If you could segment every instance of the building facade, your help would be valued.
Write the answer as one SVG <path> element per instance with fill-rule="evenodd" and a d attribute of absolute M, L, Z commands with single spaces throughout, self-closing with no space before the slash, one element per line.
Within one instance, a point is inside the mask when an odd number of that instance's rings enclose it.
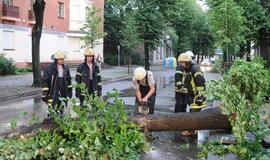
<path fill-rule="evenodd" d="M 81 39 L 84 35 L 80 30 L 86 18 L 86 8 L 94 5 L 103 11 L 104 1 L 102 0 L 98 0 L 98 2 L 90 0 L 45 0 L 46 4 L 44 15 L 43 29 L 40 46 L 40 59 L 41 63 L 46 63 L 51 62 L 51 56 L 55 51 L 60 50 L 65 52 L 67 57 L 66 61 L 74 63 L 83 61 L 83 58 L 82 54 L 85 49 L 82 49 L 83 43 Z M 4 53 L 7 57 L 11 58 L 20 66 L 31 64 L 32 58 L 31 33 L 32 27 L 35 23 L 35 19 L 32 6 L 35 0 L 0 0 L 0 53 Z M 99 45 L 94 48 L 98 56 L 103 57 L 103 45 Z M 99 16 L 103 17 L 103 12 Z M 102 25 L 100 31 L 103 31 Z"/>

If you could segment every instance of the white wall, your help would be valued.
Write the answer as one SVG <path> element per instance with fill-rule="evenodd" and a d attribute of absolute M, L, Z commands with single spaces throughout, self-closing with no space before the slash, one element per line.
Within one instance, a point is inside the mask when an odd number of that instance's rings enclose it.
<path fill-rule="evenodd" d="M 69 27 L 71 31 L 80 31 L 80 27 L 81 29 L 86 18 L 86 9 L 87 5 L 89 8 L 91 5 L 91 3 L 89 1 L 85 0 L 71 0 L 70 3 L 70 27 Z"/>
<path fill-rule="evenodd" d="M 29 31 L 17 30 L 13 28 L 9 28 L 7 27 L 3 28 L 2 29 L 0 25 L 0 53 L 5 53 L 8 58 L 12 58 L 14 61 L 18 62 L 22 62 L 31 61 L 31 35 L 29 35 Z M 12 41 L 14 41 L 9 43 L 15 43 L 14 44 L 14 50 L 7 50 L 7 48 L 4 48 L 4 41 Z M 7 31 L 13 32 L 14 35 L 12 39 L 6 38 L 4 32 Z M 8 43 L 10 42 L 6 42 Z"/>

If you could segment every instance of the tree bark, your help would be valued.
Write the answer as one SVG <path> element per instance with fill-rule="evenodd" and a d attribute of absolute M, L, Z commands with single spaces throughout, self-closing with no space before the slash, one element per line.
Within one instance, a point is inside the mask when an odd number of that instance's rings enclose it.
<path fill-rule="evenodd" d="M 138 127 L 148 132 L 159 131 L 174 131 L 197 130 L 218 130 L 216 129 L 230 130 L 231 128 L 230 122 L 228 121 L 228 117 L 221 114 L 220 109 L 216 108 L 212 108 L 200 112 L 184 113 L 185 112 L 175 114 L 167 115 L 156 115 L 140 116 L 140 115 L 129 117 L 133 122 L 138 125 Z M 16 135 L 13 136 L 24 134 L 33 133 L 35 134 L 40 128 L 47 130 L 56 128 L 59 126 L 51 119 L 45 119 L 42 123 L 27 127 L 19 127 L 16 131 Z M 13 133 L 11 132 L 1 133 L 1 137 L 7 137 Z"/>
<path fill-rule="evenodd" d="M 188 113 L 184 112 L 170 115 L 150 115 L 146 117 L 139 116 L 131 117 L 132 121 L 136 123 L 139 127 L 145 130 L 150 132 L 155 131 L 175 131 L 196 130 L 204 130 L 223 129 L 227 130 L 231 129 L 231 126 L 227 116 L 222 115 L 219 108 L 212 108 L 203 111 L 197 112 Z"/>
<path fill-rule="evenodd" d="M 34 10 L 36 23 L 35 24 L 32 29 L 32 62 L 33 78 L 33 82 L 32 86 L 35 87 L 41 87 L 42 85 L 41 73 L 40 64 L 40 40 L 42 32 L 43 25 L 43 21 L 45 6 L 46 4 L 44 0 L 36 0 L 33 6 Z"/>
<path fill-rule="evenodd" d="M 260 55 L 267 61 L 267 65 L 270 69 L 270 39 L 269 35 L 270 33 L 269 28 L 264 28 L 266 27 L 259 29 L 259 41 L 260 51 Z M 266 0 L 261 0 L 260 2 L 263 8 L 265 8 L 265 10 L 268 14 L 266 15 L 270 14 L 270 12 L 268 8 L 267 7 L 269 2 Z"/>
<path fill-rule="evenodd" d="M 149 47 L 148 43 L 145 43 L 144 45 L 145 59 L 145 68 L 146 70 L 150 70 L 149 57 Z"/>

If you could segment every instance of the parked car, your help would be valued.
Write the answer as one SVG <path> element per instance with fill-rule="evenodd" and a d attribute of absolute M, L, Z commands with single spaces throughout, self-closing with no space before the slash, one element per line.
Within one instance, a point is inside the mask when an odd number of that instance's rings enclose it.
<path fill-rule="evenodd" d="M 211 66 L 211 61 L 208 59 L 204 59 L 201 63 L 202 66 Z"/>

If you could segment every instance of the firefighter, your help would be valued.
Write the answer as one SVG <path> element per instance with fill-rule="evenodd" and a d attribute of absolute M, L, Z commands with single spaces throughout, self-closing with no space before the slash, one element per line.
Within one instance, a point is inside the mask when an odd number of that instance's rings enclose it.
<path fill-rule="evenodd" d="M 70 72 L 68 66 L 64 64 L 65 53 L 64 55 L 64 53 L 60 51 L 56 51 L 52 57 L 53 57 L 54 62 L 49 65 L 44 72 L 42 80 L 42 100 L 46 103 L 47 103 L 48 107 L 51 108 L 56 111 L 62 115 L 64 110 L 64 106 L 67 106 L 67 97 L 71 98 L 72 96 L 72 90 L 71 77 Z"/>
<path fill-rule="evenodd" d="M 190 105 L 190 112 L 197 111 L 201 110 L 202 108 L 206 107 L 206 99 L 203 93 L 205 90 L 205 79 L 203 73 L 198 65 L 192 62 L 192 59 L 190 55 L 186 53 L 183 53 L 179 55 L 178 60 L 179 64 L 175 73 L 175 99 L 176 97 L 175 111 L 173 112 L 186 112 L 187 105 Z"/>
<path fill-rule="evenodd" d="M 191 51 L 187 51 L 184 53 L 186 53 L 190 56 L 191 56 L 193 64 L 194 63 L 196 63 L 195 58 L 195 56 L 193 52 Z"/>
<path fill-rule="evenodd" d="M 134 72 L 133 81 L 132 79 L 133 85 L 133 87 L 135 90 L 136 97 L 135 104 L 134 114 L 138 114 L 138 107 L 141 105 L 148 103 L 149 110 L 149 114 L 153 114 L 154 113 L 154 109 L 156 94 L 156 89 L 154 77 L 152 72 L 150 71 L 145 70 L 143 67 L 137 67 Z"/>
<path fill-rule="evenodd" d="M 90 94 L 96 96 L 101 96 L 102 92 L 101 76 L 99 67 L 98 66 L 95 61 L 95 54 L 92 48 L 87 48 L 84 53 L 85 58 L 84 62 L 80 64 L 77 68 L 76 78 L 75 79 L 78 85 L 79 84 L 84 83 L 86 87 L 86 91 Z M 82 106 L 84 100 L 87 93 L 78 86 L 76 88 L 76 98 L 77 96 L 80 100 Z"/>

